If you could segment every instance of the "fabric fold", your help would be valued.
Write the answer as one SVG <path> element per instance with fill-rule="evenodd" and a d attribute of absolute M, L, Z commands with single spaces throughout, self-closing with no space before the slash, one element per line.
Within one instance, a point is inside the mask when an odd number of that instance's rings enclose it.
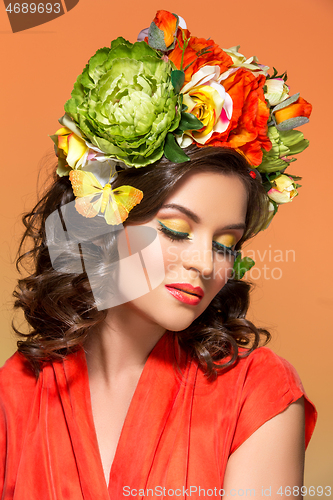
<path fill-rule="evenodd" d="M 47 363 L 36 380 L 23 356 L 16 352 L 0 370 L 0 496 L 2 500 L 103 500 L 126 498 L 144 499 L 148 496 L 162 498 L 195 496 L 200 491 L 219 491 L 223 486 L 224 474 L 230 454 L 264 423 L 282 411 L 301 396 L 305 396 L 306 444 L 310 439 L 316 420 L 316 410 L 306 395 L 296 371 L 290 364 L 265 347 L 258 348 L 213 380 L 208 380 L 196 361 L 192 359 L 182 350 L 173 334 L 166 332 L 149 355 L 134 393 L 122 430 L 111 469 L 109 486 L 105 480 L 93 417 L 86 356 L 82 347 L 62 361 Z"/>

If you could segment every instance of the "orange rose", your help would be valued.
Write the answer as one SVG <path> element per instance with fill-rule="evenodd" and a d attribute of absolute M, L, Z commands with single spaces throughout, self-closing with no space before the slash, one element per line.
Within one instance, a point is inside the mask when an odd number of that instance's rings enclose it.
<path fill-rule="evenodd" d="M 173 62 L 178 69 L 184 69 L 189 66 L 185 71 L 185 84 L 191 80 L 192 75 L 198 71 L 203 66 L 209 65 L 212 66 L 217 65 L 220 69 L 220 73 L 225 72 L 228 68 L 232 66 L 233 62 L 230 56 L 223 51 L 213 40 L 207 40 L 203 38 L 192 37 L 187 29 L 178 28 L 176 46 L 168 55 L 169 59 Z M 186 46 L 182 65 L 182 55 L 184 43 L 183 36 L 188 43 L 187 48 Z"/>
<path fill-rule="evenodd" d="M 299 97 L 296 102 L 286 107 L 275 112 L 275 119 L 277 124 L 289 119 L 297 117 L 302 117 L 309 118 L 312 110 L 312 105 L 305 100 L 301 97 Z"/>
<path fill-rule="evenodd" d="M 214 133 L 205 145 L 227 147 L 240 150 L 247 158 L 253 166 L 259 166 L 262 160 L 262 148 L 269 152 L 272 146 L 267 134 L 267 122 L 269 118 L 269 109 L 265 101 L 263 88 L 266 80 L 264 75 L 256 76 L 251 72 L 241 68 L 229 76 L 226 80 L 220 82 L 232 99 L 233 103 L 233 113 L 227 130 L 222 133 Z"/>
<path fill-rule="evenodd" d="M 178 16 L 167 11 L 159 10 L 156 15 L 150 26 L 148 38 L 150 46 L 158 50 L 167 51 L 169 47 L 172 48 L 177 30 L 178 24 Z"/>

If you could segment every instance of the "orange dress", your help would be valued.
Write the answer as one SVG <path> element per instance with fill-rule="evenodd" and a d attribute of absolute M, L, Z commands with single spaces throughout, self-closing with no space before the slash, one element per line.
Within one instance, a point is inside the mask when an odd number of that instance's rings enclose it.
<path fill-rule="evenodd" d="M 286 361 L 265 347 L 259 348 L 211 382 L 207 381 L 196 361 L 188 358 L 168 332 L 158 342 L 148 357 L 126 417 L 110 473 L 109 485 L 106 484 L 94 426 L 85 353 L 82 348 L 62 361 L 48 363 L 43 369 L 37 381 L 23 355 L 16 352 L 0 370 L 0 496 L 2 500 L 116 500 L 124 498 L 199 498 L 199 487 L 206 490 L 211 498 L 219 498 L 228 457 L 239 446 L 262 424 L 279 413 L 305 393 L 295 369 Z M 310 438 L 316 421 L 316 411 L 305 395 L 306 431 L 306 445 Z"/>

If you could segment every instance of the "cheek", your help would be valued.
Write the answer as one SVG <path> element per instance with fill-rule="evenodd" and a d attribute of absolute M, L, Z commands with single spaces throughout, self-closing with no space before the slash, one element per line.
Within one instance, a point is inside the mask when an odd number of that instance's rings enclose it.
<path fill-rule="evenodd" d="M 175 272 L 176 267 L 180 264 L 181 260 L 181 254 L 182 250 L 176 242 L 171 242 L 160 236 L 160 241 L 162 252 L 164 264 L 165 272 L 167 274 Z"/>
<path fill-rule="evenodd" d="M 215 269 L 215 275 L 212 279 L 212 287 L 214 294 L 214 296 L 222 289 L 230 277 L 232 273 L 232 269 L 229 267 L 220 267 L 217 269 Z"/>
<path fill-rule="evenodd" d="M 228 262 L 223 264 L 215 265 L 213 275 L 210 280 L 206 280 L 208 294 L 207 299 L 210 302 L 220 291 L 225 285 L 230 277 L 232 276 L 233 264 Z"/>
<path fill-rule="evenodd" d="M 165 269 L 163 253 L 161 248 L 160 241 L 155 229 L 148 226 L 129 226 L 118 236 L 118 246 L 119 258 L 115 291 L 115 305 L 131 301 L 149 293 L 160 285 L 164 279 L 165 275 Z M 118 297 L 118 304 L 116 304 L 116 297 Z"/>

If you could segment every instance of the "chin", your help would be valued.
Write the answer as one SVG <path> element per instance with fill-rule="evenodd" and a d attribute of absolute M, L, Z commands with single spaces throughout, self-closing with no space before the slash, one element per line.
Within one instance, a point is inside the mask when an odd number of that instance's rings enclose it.
<path fill-rule="evenodd" d="M 181 304 L 170 304 L 170 300 L 158 300 L 154 301 L 152 295 L 148 294 L 146 295 L 127 303 L 127 305 L 131 310 L 136 312 L 141 318 L 146 320 L 148 323 L 155 324 L 163 329 L 177 332 L 188 328 L 193 322 L 202 312 L 200 307 L 200 311 L 195 311 L 189 306 L 185 306 Z"/>
<path fill-rule="evenodd" d="M 184 319 L 170 321 L 170 320 L 165 322 L 162 326 L 167 330 L 171 331 L 178 332 L 182 331 L 186 329 L 192 324 L 195 319 L 195 318 L 188 321 L 184 321 Z"/>
<path fill-rule="evenodd" d="M 155 319 L 158 324 L 167 330 L 178 332 L 186 329 L 204 312 L 200 309 L 195 311 L 182 306 L 180 307 L 171 308 L 169 309 L 165 308 L 162 314 L 161 308 Z"/>

